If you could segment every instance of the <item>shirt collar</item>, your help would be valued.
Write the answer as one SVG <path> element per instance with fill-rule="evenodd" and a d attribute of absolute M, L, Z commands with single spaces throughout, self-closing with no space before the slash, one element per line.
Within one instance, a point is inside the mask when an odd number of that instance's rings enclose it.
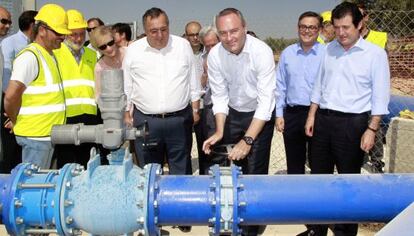
<path fill-rule="evenodd" d="M 249 54 L 251 51 L 251 43 L 253 36 L 252 36 L 248 34 L 246 34 L 246 38 L 242 51 L 237 55 L 230 52 L 225 49 L 225 51 L 226 51 L 228 55 L 238 56 L 244 54 L 244 53 Z"/>
<path fill-rule="evenodd" d="M 364 50 L 366 45 L 365 42 L 365 40 L 360 36 L 356 43 L 347 51 L 360 50 Z M 336 47 L 340 47 L 344 52 L 345 50 L 341 44 L 335 39 L 335 45 Z"/>
<path fill-rule="evenodd" d="M 154 48 L 148 43 L 148 39 L 146 37 L 145 40 L 145 45 L 147 49 L 159 51 L 163 51 L 168 48 L 170 48 L 172 44 L 172 39 L 173 41 L 171 34 L 169 34 L 167 45 L 163 48 L 162 48 L 159 50 L 155 48 Z"/>
<path fill-rule="evenodd" d="M 84 47 L 81 48 L 79 54 L 76 54 L 74 50 L 67 44 L 67 43 L 65 39 L 64 43 L 68 48 L 71 52 L 73 56 L 77 58 L 81 58 L 84 53 L 85 50 Z"/>
<path fill-rule="evenodd" d="M 320 45 L 319 42 L 316 41 L 310 50 L 306 53 L 304 51 L 299 41 L 298 43 L 297 41 L 296 46 L 296 53 L 299 54 L 299 53 L 306 54 L 313 53 L 311 54 L 316 54 L 317 50 Z"/>
<path fill-rule="evenodd" d="M 30 43 L 30 39 L 21 31 L 20 30 L 16 33 L 20 35 L 20 37 L 24 38 L 28 43 Z"/>

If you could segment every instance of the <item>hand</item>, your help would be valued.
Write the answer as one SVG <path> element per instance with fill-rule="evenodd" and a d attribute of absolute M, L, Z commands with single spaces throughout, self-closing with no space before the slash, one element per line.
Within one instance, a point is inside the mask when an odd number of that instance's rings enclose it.
<path fill-rule="evenodd" d="M 252 146 L 247 144 L 246 143 L 244 140 L 240 140 L 233 148 L 231 152 L 229 154 L 228 159 L 235 161 L 236 160 L 241 160 L 245 158 L 249 153 L 251 149 Z"/>
<path fill-rule="evenodd" d="M 8 118 L 7 118 L 5 122 L 4 123 L 4 128 L 9 129 L 10 129 L 9 133 L 11 134 L 13 133 L 14 123 Z M 4 115 L 6 117 L 8 117 L 8 116 L 5 112 Z"/>
<path fill-rule="evenodd" d="M 306 121 L 305 128 L 305 134 L 310 137 L 314 136 L 313 135 L 314 127 L 314 117 L 308 117 Z"/>
<path fill-rule="evenodd" d="M 282 132 L 283 134 L 284 130 L 284 118 L 282 117 L 277 117 L 276 120 L 276 127 L 277 131 Z"/>
<path fill-rule="evenodd" d="M 363 151 L 367 153 L 371 150 L 374 145 L 375 139 L 375 132 L 371 130 L 367 129 L 362 136 L 361 141 L 360 147 Z"/>
<path fill-rule="evenodd" d="M 193 112 L 193 125 L 197 125 L 198 124 L 200 120 L 200 116 L 199 112 Z"/>
<path fill-rule="evenodd" d="M 130 113 L 131 112 L 126 111 L 124 114 L 124 121 L 125 125 L 129 128 L 132 128 L 133 126 L 133 119 Z"/>
<path fill-rule="evenodd" d="M 211 146 L 215 145 L 217 143 L 222 139 L 223 135 L 217 132 L 214 133 L 214 134 L 203 143 L 203 147 L 202 147 L 204 152 L 208 155 L 211 153 Z"/>

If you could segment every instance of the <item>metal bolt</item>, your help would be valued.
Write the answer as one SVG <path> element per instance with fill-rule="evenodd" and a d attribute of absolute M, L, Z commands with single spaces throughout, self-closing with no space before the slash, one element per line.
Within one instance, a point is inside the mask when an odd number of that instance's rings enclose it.
<path fill-rule="evenodd" d="M 74 228 L 72 232 L 73 235 L 82 235 L 82 233 L 80 229 L 78 229 Z"/>
<path fill-rule="evenodd" d="M 156 190 L 160 189 L 159 188 L 157 181 L 155 184 L 154 182 L 154 189 Z"/>
<path fill-rule="evenodd" d="M 216 218 L 214 217 L 210 218 L 209 218 L 208 222 L 213 224 L 214 222 L 215 224 Z"/>
<path fill-rule="evenodd" d="M 22 224 L 24 223 L 24 222 L 23 218 L 19 217 L 18 216 L 15 220 L 16 224 L 19 224 L 17 225 Z"/>
<path fill-rule="evenodd" d="M 73 205 L 73 201 L 68 199 L 67 198 L 64 202 L 64 205 L 65 207 Z"/>
<path fill-rule="evenodd" d="M 156 201 L 155 199 L 153 204 L 154 208 L 158 208 L 158 204 L 157 199 Z"/>
<path fill-rule="evenodd" d="M 211 190 L 214 190 L 216 188 L 216 184 L 214 183 L 213 183 L 209 186 Z"/>
<path fill-rule="evenodd" d="M 71 171 L 71 175 L 74 177 L 80 175 L 80 171 L 77 169 L 72 169 Z"/>
<path fill-rule="evenodd" d="M 242 200 L 239 204 L 239 207 L 243 207 L 247 205 L 247 203 L 243 201 Z"/>
<path fill-rule="evenodd" d="M 17 209 L 18 208 L 24 205 L 22 203 L 18 198 L 16 201 L 15 199 L 14 205 Z"/>
<path fill-rule="evenodd" d="M 35 171 L 39 170 L 39 167 L 35 164 L 31 164 L 29 168 L 30 169 Z"/>
<path fill-rule="evenodd" d="M 158 224 L 158 217 L 154 217 L 154 224 Z"/>
<path fill-rule="evenodd" d="M 161 175 L 162 173 L 161 169 L 157 169 L 156 172 L 157 175 Z"/>
<path fill-rule="evenodd" d="M 212 206 L 215 206 L 217 203 L 214 199 L 211 203 Z"/>
<path fill-rule="evenodd" d="M 145 235 L 145 230 L 143 229 L 141 229 L 137 231 L 138 233 L 138 235 L 142 235 L 143 236 Z"/>
<path fill-rule="evenodd" d="M 239 223 L 243 223 L 244 221 L 244 219 L 243 218 L 239 218 Z"/>
<path fill-rule="evenodd" d="M 143 208 L 143 202 L 141 199 L 137 204 L 137 205 L 139 208 Z"/>
<path fill-rule="evenodd" d="M 144 182 L 140 182 L 138 186 L 138 188 L 142 190 L 144 187 Z"/>
<path fill-rule="evenodd" d="M 145 221 L 144 217 L 139 217 L 141 218 L 137 219 L 137 222 L 140 224 L 144 224 L 145 222 Z"/>
<path fill-rule="evenodd" d="M 51 207 L 54 208 L 55 204 L 54 200 L 52 200 L 51 203 Z"/>
<path fill-rule="evenodd" d="M 65 185 L 67 189 L 70 189 L 72 186 L 71 182 L 69 181 L 67 181 Z"/>
<path fill-rule="evenodd" d="M 73 222 L 73 218 L 71 216 L 67 216 L 65 220 L 66 224 L 72 224 Z"/>
<path fill-rule="evenodd" d="M 239 184 L 238 187 L 238 189 L 242 190 L 243 188 L 244 190 L 244 184 Z"/>
<path fill-rule="evenodd" d="M 26 176 L 31 176 L 33 173 L 34 172 L 30 169 L 26 169 L 25 168 L 24 173 Z"/>

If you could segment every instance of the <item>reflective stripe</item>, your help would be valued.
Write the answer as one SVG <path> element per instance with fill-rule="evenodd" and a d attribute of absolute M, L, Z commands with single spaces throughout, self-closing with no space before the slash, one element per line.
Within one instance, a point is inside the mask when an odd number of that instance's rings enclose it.
<path fill-rule="evenodd" d="M 19 111 L 19 115 L 27 115 L 44 114 L 48 113 L 65 111 L 65 105 L 63 104 L 57 104 L 55 105 L 47 105 L 41 106 L 25 107 L 21 107 Z"/>
<path fill-rule="evenodd" d="M 45 79 L 47 87 L 49 85 L 53 85 L 53 78 L 51 74 L 51 71 L 46 62 L 45 58 L 44 58 L 42 53 L 34 46 L 32 46 L 30 47 L 38 52 L 38 55 L 41 60 L 42 65 L 44 70 Z M 56 64 L 56 61 L 55 62 Z"/>
<path fill-rule="evenodd" d="M 26 93 L 24 94 L 44 94 L 53 92 L 57 92 L 61 91 L 59 84 L 51 84 L 53 85 L 41 86 L 28 86 L 24 92 Z"/>
<path fill-rule="evenodd" d="M 66 101 L 66 105 L 68 106 L 72 105 L 87 104 L 91 105 L 96 106 L 96 102 L 95 99 L 85 98 L 72 98 L 64 100 Z"/>
<path fill-rule="evenodd" d="M 69 80 L 64 80 L 63 83 L 64 88 L 79 86 L 83 85 L 84 86 L 89 86 L 94 88 L 95 86 L 95 82 L 91 80 L 87 79 L 71 79 Z"/>
<path fill-rule="evenodd" d="M 51 141 L 51 140 L 50 136 L 46 137 L 37 137 L 39 138 L 35 137 L 37 138 L 31 137 L 26 137 L 27 139 L 39 141 Z"/>

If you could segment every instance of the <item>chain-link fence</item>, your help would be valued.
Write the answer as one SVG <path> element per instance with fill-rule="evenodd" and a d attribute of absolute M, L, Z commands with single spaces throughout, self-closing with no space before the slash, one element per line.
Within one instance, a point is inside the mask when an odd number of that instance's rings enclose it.
<path fill-rule="evenodd" d="M 387 50 L 389 58 L 392 86 L 391 91 L 391 95 L 408 96 L 413 100 L 413 104 L 403 102 L 411 99 L 398 99 L 392 98 L 392 103 L 389 108 L 391 114 L 381 121 L 381 129 L 377 136 L 377 140 L 375 146 L 370 154 L 366 156 L 366 162 L 364 166 L 365 171 L 371 172 L 375 172 L 384 165 L 384 145 L 386 141 L 384 137 L 389 125 L 389 118 L 392 116 L 398 116 L 399 112 L 404 109 L 409 108 L 414 106 L 414 17 L 414 11 L 376 11 L 370 13 L 370 19 L 368 27 L 373 30 L 388 32 L 388 37 Z M 270 174 L 281 173 L 286 173 L 286 159 L 283 141 L 283 136 L 276 130 L 272 143 Z M 283 45 L 287 43 L 282 40 L 275 40 L 278 44 Z M 409 143 L 414 143 L 414 137 L 410 140 L 405 141 Z M 278 60 L 278 51 L 276 51 L 275 59 Z"/>

